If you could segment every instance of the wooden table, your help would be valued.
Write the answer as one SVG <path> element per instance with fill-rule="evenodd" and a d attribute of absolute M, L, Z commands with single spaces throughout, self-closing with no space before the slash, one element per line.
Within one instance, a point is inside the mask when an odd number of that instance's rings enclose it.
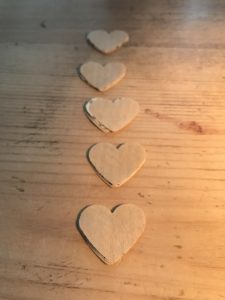
<path fill-rule="evenodd" d="M 77 300 L 84 299 L 125 300 L 136 299 L 159 300 L 225 300 L 225 33 L 225 2 L 221 0 L 161 0 L 157 1 L 101 0 L 0 0 L 0 131 L 1 178 L 0 218 L 0 300 Z M 142 238 L 118 265 L 106 266 L 93 254 L 75 227 L 76 216 L 84 206 L 93 203 L 105 205 L 109 208 L 128 202 L 138 205 L 146 212 L 147 226 Z M 118 85 L 105 94 L 110 98 L 117 96 L 128 96 L 140 102 L 141 111 L 135 121 L 123 131 L 113 135 L 103 134 L 88 121 L 83 113 L 83 104 L 86 99 L 100 94 L 79 79 L 76 69 L 81 63 L 91 60 L 101 62 L 120 61 L 125 63 L 128 70 L 126 78 Z M 113 189 L 106 186 L 96 175 L 86 159 L 86 151 L 93 144 L 100 141 L 116 143 L 135 141 L 141 143 L 147 151 L 147 162 L 137 175 L 121 188 Z M 129 44 L 110 56 L 103 56 L 86 43 L 85 36 L 92 29 L 126 29 L 132 39 Z"/>

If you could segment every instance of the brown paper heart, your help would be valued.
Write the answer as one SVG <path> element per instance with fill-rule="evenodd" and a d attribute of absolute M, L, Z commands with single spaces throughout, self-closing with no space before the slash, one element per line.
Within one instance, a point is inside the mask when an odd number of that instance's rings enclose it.
<path fill-rule="evenodd" d="M 125 76 L 126 72 L 126 68 L 124 64 L 115 62 L 116 63 L 109 63 L 105 65 L 104 66 L 98 63 L 94 62 L 87 62 L 80 67 L 80 72 L 81 78 L 87 82 L 90 85 L 100 91 L 105 91 L 109 89 L 115 85 Z"/>
<path fill-rule="evenodd" d="M 112 144 L 108 143 L 98 143 L 90 148 L 88 155 L 89 160 L 91 164 L 97 173 L 103 181 L 107 184 L 112 187 L 118 187 L 126 182 L 141 168 L 145 161 L 145 151 L 141 145 L 134 143 L 126 143 L 116 146 Z"/>
<path fill-rule="evenodd" d="M 117 98 L 112 101 L 102 98 L 93 98 L 86 102 L 84 107 L 88 118 L 101 130 L 104 132 L 115 132 L 121 129 L 130 123 L 134 119 L 137 114 L 139 110 L 139 104 L 135 101 L 131 99 L 127 98 Z"/>
<path fill-rule="evenodd" d="M 78 221 L 78 227 L 81 233 L 88 242 L 89 245 L 96 255 L 104 262 L 108 264 L 113 264 L 120 260 L 124 254 L 128 252 L 136 242 L 143 232 L 145 227 L 146 220 L 143 211 L 137 206 L 130 204 L 125 204 L 116 207 L 113 212 L 104 206 L 98 205 L 92 205 L 83 210 L 80 215 Z"/>
<path fill-rule="evenodd" d="M 129 35 L 124 31 L 115 30 L 110 33 L 107 32 L 103 30 L 96 30 L 91 32 L 90 32 L 87 37 L 88 40 L 96 49 L 105 54 L 108 54 L 112 52 L 121 47 L 121 46 L 129 41 Z"/>

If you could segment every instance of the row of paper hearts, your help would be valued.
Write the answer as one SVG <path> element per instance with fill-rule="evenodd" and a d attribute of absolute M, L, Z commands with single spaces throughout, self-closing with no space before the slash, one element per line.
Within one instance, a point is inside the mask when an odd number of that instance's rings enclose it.
<path fill-rule="evenodd" d="M 133 176 L 140 168 L 144 164 L 145 158 L 145 152 L 141 145 L 132 143 L 115 146 L 105 143 L 100 143 L 92 147 L 88 153 L 88 157 L 90 162 L 99 176 L 108 184 L 113 187 L 120 186 Z M 132 99 L 121 97 L 111 100 L 104 98 L 96 97 L 87 101 L 84 106 L 84 112 L 91 122 L 104 132 L 117 132 L 126 126 L 135 118 L 139 111 L 139 104 Z M 104 66 L 94 62 L 88 62 L 80 66 L 80 77 L 93 87 L 101 91 L 105 91 L 117 83 L 126 74 L 126 67 L 121 63 L 110 63 Z M 116 50 L 129 40 L 128 34 L 123 31 L 114 31 L 109 34 L 105 31 L 101 30 L 97 30 L 89 33 L 87 36 L 88 41 L 97 49 L 103 53 L 107 54 Z"/>
<path fill-rule="evenodd" d="M 142 210 L 136 206 L 131 204 L 124 204 L 117 207 L 112 211 L 101 205 L 92 205 L 84 209 L 80 214 L 78 220 L 78 228 L 93 251 L 102 261 L 108 264 L 112 264 L 118 261 L 133 246 L 144 230 L 145 224 L 145 216 Z M 88 158 L 95 171 L 105 183 L 112 187 L 119 187 L 132 177 L 141 167 L 145 161 L 145 151 L 142 146 L 136 143 L 126 143 L 115 146 L 108 143 L 98 143 L 90 148 L 88 152 Z M 104 132 L 117 132 L 126 126 L 135 118 L 139 111 L 139 104 L 134 100 L 127 98 L 117 98 L 112 101 L 104 98 L 97 97 L 89 100 L 85 103 L 84 108 L 85 113 L 91 122 Z M 80 75 L 83 80 L 93 87 L 102 92 L 107 90 L 112 87 L 124 77 L 126 72 L 126 67 L 121 63 L 110 63 L 104 66 L 94 62 L 89 62 L 82 65 L 80 69 Z M 122 31 L 114 31 L 109 34 L 107 32 L 98 30 L 90 33 L 87 37 L 90 43 L 97 49 L 105 54 L 110 53 L 120 47 L 130 39 L 127 33 Z"/>

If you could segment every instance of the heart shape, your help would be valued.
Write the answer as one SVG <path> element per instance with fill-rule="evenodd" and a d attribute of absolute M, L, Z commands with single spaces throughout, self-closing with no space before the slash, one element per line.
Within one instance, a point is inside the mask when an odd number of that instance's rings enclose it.
<path fill-rule="evenodd" d="M 115 85 L 125 76 L 126 72 L 126 67 L 121 63 L 116 62 L 114 63 L 109 63 L 105 65 L 102 65 L 98 63 L 94 62 L 87 62 L 80 67 L 80 72 L 81 78 L 85 81 L 90 85 L 100 91 L 105 91 L 109 89 Z"/>
<path fill-rule="evenodd" d="M 129 41 L 129 35 L 124 31 L 116 30 L 109 33 L 104 30 L 97 30 L 90 32 L 87 37 L 88 40 L 96 49 L 105 54 L 108 54 L 112 52 L 121 47 L 121 46 Z"/>
<path fill-rule="evenodd" d="M 86 102 L 84 107 L 86 114 L 90 121 L 94 123 L 98 128 L 104 132 L 115 132 L 121 129 L 130 123 L 135 117 L 139 111 L 139 104 L 132 99 L 126 98 L 117 98 L 111 101 L 107 99 L 101 98 L 93 98 Z"/>
<path fill-rule="evenodd" d="M 97 173 L 103 181 L 107 184 L 112 187 L 118 187 L 126 182 L 141 168 L 145 161 L 145 151 L 141 145 L 134 143 L 126 143 L 115 146 L 115 145 L 108 143 L 98 143 L 91 147 L 88 153 L 88 158 L 91 164 Z"/>
<path fill-rule="evenodd" d="M 78 221 L 78 227 L 81 233 L 88 242 L 89 245 L 94 252 L 101 260 L 107 264 L 113 264 L 120 260 L 124 254 L 126 254 L 135 243 L 144 231 L 146 220 L 143 211 L 137 206 L 130 204 L 125 204 L 116 207 L 112 212 L 106 207 L 99 205 L 92 205 L 83 210 L 80 215 Z"/>

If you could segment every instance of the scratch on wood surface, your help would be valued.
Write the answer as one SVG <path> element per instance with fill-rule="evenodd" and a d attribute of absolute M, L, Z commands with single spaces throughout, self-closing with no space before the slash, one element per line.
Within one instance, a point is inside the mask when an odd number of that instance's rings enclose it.
<path fill-rule="evenodd" d="M 174 124 L 174 125 L 180 129 L 181 129 L 193 132 L 193 133 L 203 135 L 210 134 L 223 133 L 222 131 L 220 132 L 216 129 L 208 128 L 204 127 L 196 121 L 181 121 L 175 118 L 169 116 L 165 114 L 157 112 L 155 112 L 151 109 L 147 108 L 146 110 L 145 108 L 145 113 L 157 119 Z"/>
<path fill-rule="evenodd" d="M 45 30 L 47 27 L 45 20 L 44 20 L 40 22 L 40 27 L 44 28 Z"/>
<path fill-rule="evenodd" d="M 182 249 L 182 245 L 174 245 L 174 247 L 178 249 Z"/>

